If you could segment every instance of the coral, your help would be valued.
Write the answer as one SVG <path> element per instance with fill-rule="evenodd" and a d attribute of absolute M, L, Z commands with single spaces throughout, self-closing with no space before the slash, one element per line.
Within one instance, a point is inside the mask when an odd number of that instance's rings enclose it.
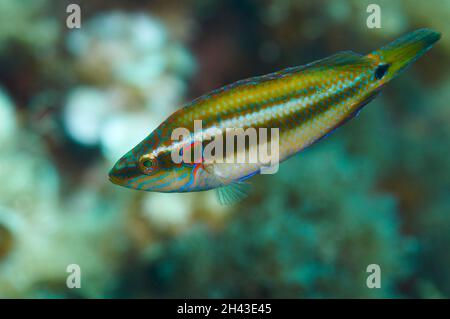
<path fill-rule="evenodd" d="M 60 181 L 54 166 L 46 158 L 42 144 L 39 139 L 19 127 L 10 126 L 8 132 L 3 126 L 2 139 L 7 132 L 9 139 L 8 144 L 3 143 L 0 155 L 0 176 L 5 182 L 0 185 L 0 297 L 20 297 L 73 296 L 65 285 L 67 265 L 74 263 L 80 265 L 86 284 L 81 293 L 85 296 L 102 296 L 110 283 L 119 264 L 117 260 L 122 252 L 121 247 L 127 240 L 117 234 L 123 232 L 120 219 L 113 211 L 106 216 L 102 210 L 96 212 L 96 199 L 89 193 L 73 193 L 79 203 L 86 202 L 85 198 L 90 199 L 85 206 L 64 204 L 59 199 Z M 15 123 L 15 114 L 11 109 L 8 97 L 3 92 L 0 98 L 0 111 L 10 123 Z M 105 275 L 97 277 L 100 272 Z"/>
<path fill-rule="evenodd" d="M 179 44 L 170 38 L 165 26 L 155 17 L 143 13 L 128 14 L 117 12 L 100 14 L 84 24 L 83 28 L 69 32 L 66 43 L 69 50 L 75 58 L 77 69 L 85 81 L 92 82 L 91 86 L 77 87 L 71 90 L 66 99 L 64 119 L 67 131 L 77 142 L 88 145 L 100 144 L 105 156 L 112 162 L 116 160 L 136 143 L 135 141 L 143 138 L 182 103 L 182 99 L 185 89 L 184 79 L 193 73 L 195 63 L 190 54 Z M 129 132 L 126 136 L 118 132 Z M 101 86 L 94 86 L 100 80 Z"/>
<path fill-rule="evenodd" d="M 11 43 L 15 43 L 20 44 L 28 48 L 38 55 L 44 52 L 48 52 L 53 49 L 59 35 L 60 29 L 56 18 L 47 13 L 50 7 L 47 0 L 27 0 L 23 1 L 2 1 L 0 5 L 0 50 L 2 51 L 8 48 Z"/>

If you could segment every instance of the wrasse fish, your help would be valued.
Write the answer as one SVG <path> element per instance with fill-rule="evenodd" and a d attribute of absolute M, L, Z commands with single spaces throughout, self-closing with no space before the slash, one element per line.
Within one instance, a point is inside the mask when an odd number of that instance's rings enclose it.
<path fill-rule="evenodd" d="M 440 37 L 440 33 L 427 29 L 418 29 L 366 55 L 361 55 L 348 50 L 303 66 L 292 67 L 271 74 L 245 79 L 218 89 L 196 99 L 174 113 L 147 137 L 119 160 L 109 173 L 110 180 L 115 184 L 134 189 L 161 192 L 186 192 L 218 189 L 219 200 L 225 203 L 238 200 L 245 195 L 244 180 L 260 172 L 262 163 L 255 163 L 246 165 L 227 163 L 206 165 L 202 163 L 175 163 L 172 159 L 171 154 L 175 147 L 179 147 L 179 141 L 173 141 L 171 136 L 174 129 L 181 127 L 193 130 L 195 120 L 202 120 L 203 132 L 223 132 L 228 128 L 279 128 L 279 160 L 284 160 L 317 141 L 356 115 L 362 107 L 372 100 L 386 84 L 431 48 Z M 195 144 L 197 137 L 192 137 Z"/>

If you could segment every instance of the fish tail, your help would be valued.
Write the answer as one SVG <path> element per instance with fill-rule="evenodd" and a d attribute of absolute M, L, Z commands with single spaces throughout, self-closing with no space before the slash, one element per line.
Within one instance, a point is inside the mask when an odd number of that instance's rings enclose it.
<path fill-rule="evenodd" d="M 369 54 L 368 57 L 375 59 L 381 64 L 389 65 L 389 71 L 391 78 L 397 75 L 402 71 L 423 55 L 440 39 L 441 35 L 439 32 L 430 29 L 424 28 L 409 33 L 378 49 Z"/>

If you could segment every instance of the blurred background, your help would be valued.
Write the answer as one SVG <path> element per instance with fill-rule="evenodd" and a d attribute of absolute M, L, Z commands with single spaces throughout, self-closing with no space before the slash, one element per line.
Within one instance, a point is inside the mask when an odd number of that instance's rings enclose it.
<path fill-rule="evenodd" d="M 93 1 L 1 0 L 0 11 L 0 297 L 53 298 L 163 298 L 167 297 L 362 298 L 450 298 L 450 35 L 450 1 L 439 0 L 421 1 L 376 1 L 381 7 L 382 29 L 366 28 L 368 0 L 336 0 L 330 1 L 276 0 Z M 429 53 L 393 82 L 351 122 L 326 139 L 282 164 L 277 174 L 255 177 L 249 198 L 236 206 L 224 207 L 217 203 L 213 192 L 190 194 L 145 193 L 114 186 L 106 177 L 114 162 L 184 103 L 208 91 L 237 80 L 311 62 L 346 49 L 365 54 L 418 27 L 434 28 L 444 35 Z M 66 6 L 77 2 L 81 7 L 81 29 L 66 28 Z M 366 266 L 373 263 L 381 265 L 381 289 L 366 288 Z M 81 289 L 66 288 L 66 266 L 77 263 L 81 268 Z"/>

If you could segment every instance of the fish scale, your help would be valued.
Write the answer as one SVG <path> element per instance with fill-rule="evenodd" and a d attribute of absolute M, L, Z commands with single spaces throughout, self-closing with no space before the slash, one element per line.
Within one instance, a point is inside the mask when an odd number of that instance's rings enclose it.
<path fill-rule="evenodd" d="M 261 171 L 262 163 L 225 163 L 221 164 L 189 163 L 174 163 L 169 156 L 183 144 L 201 141 L 203 146 L 202 137 L 207 136 L 217 137 L 231 128 L 279 129 L 279 160 L 282 161 L 324 137 L 353 117 L 384 88 L 386 84 L 398 75 L 427 51 L 440 37 L 439 33 L 429 29 L 420 29 L 403 36 L 387 45 L 366 55 L 362 55 L 349 51 L 341 52 L 327 58 L 302 66 L 288 68 L 274 73 L 239 81 L 208 93 L 194 100 L 173 114 L 156 128 L 149 136 L 122 157 L 114 166 L 109 175 L 111 181 L 119 185 L 140 190 L 164 192 L 184 192 L 208 190 L 214 188 L 229 190 L 218 197 L 223 199 L 238 198 L 244 191 L 235 185 Z M 202 131 L 182 141 L 173 141 L 171 137 L 173 130 L 182 127 L 194 131 L 194 120 L 202 120 Z"/>
<path fill-rule="evenodd" d="M 358 101 L 363 101 L 362 97 L 369 84 L 368 79 L 371 75 L 373 64 L 368 60 L 364 63 L 360 63 L 360 67 L 341 71 L 342 77 L 335 77 L 331 80 L 326 80 L 330 72 L 323 68 L 318 68 L 313 65 L 306 68 L 286 71 L 277 74 L 283 74 L 282 78 L 271 75 L 259 78 L 253 78 L 250 85 L 246 83 L 234 86 L 230 91 L 222 90 L 222 95 L 214 93 L 201 98 L 187 108 L 181 120 L 171 124 L 173 129 L 184 123 L 189 123 L 196 119 L 202 119 L 205 131 L 210 127 L 218 127 L 224 134 L 225 128 L 271 128 L 275 127 L 280 129 L 280 159 L 299 151 L 327 132 L 327 128 L 331 128 L 337 125 L 343 120 L 357 110 Z M 321 62 L 325 63 L 334 61 L 339 62 L 341 58 L 347 58 L 347 54 L 359 59 L 359 55 L 348 53 L 342 53 Z M 206 116 L 202 116 L 211 104 L 221 105 Z M 341 108 L 342 104 L 347 104 L 348 108 Z M 252 96 L 244 100 L 242 96 Z M 258 83 L 265 83 L 261 87 Z M 225 105 L 222 100 L 228 101 Z"/>

